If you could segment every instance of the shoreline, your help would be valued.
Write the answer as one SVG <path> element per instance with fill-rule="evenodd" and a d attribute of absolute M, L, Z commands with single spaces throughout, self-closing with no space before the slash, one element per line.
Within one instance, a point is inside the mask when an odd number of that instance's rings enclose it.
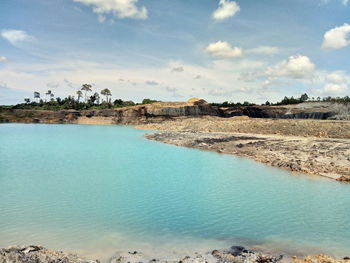
<path fill-rule="evenodd" d="M 211 151 L 218 153 L 231 155 L 250 159 L 269 166 L 303 174 L 308 175 L 320 176 L 339 181 L 346 182 L 350 182 L 349 173 L 349 169 L 346 165 L 346 158 L 336 160 L 346 149 L 350 147 L 350 142 L 339 139 L 331 139 L 333 140 L 314 138 L 309 138 L 273 136 L 269 135 L 262 136 L 250 134 L 224 133 L 179 132 L 155 132 L 157 133 L 146 134 L 145 138 L 156 141 L 177 146 L 197 149 Z M 317 155 L 317 145 L 321 145 L 327 151 L 326 155 L 335 156 L 329 160 L 315 161 L 309 160 L 307 154 Z M 296 144 L 304 150 L 295 150 Z M 330 147 L 333 143 L 337 144 L 334 150 Z"/>
<path fill-rule="evenodd" d="M 350 182 L 350 135 L 350 122 L 332 122 L 284 120 L 283 121 L 239 118 L 225 119 L 208 118 L 178 119 L 155 124 L 138 125 L 134 128 L 148 130 L 153 130 L 157 132 L 144 135 L 147 139 L 174 145 L 205 150 L 252 159 L 258 162 L 274 167 L 303 174 L 320 176 L 343 182 Z M 287 125 L 298 126 L 295 130 Z M 299 135 L 301 129 L 305 136 Z M 337 131 L 340 126 L 344 130 Z"/>
<path fill-rule="evenodd" d="M 54 263 L 58 262 L 67 263 L 100 263 L 104 262 L 113 263 L 293 263 L 350 263 L 350 258 L 346 256 L 337 258 L 321 254 L 310 256 L 293 256 L 286 254 L 281 254 L 275 251 L 266 251 L 259 249 L 249 248 L 238 245 L 233 245 L 226 249 L 215 249 L 199 252 L 193 252 L 178 254 L 173 253 L 165 257 L 155 252 L 149 254 L 138 250 L 124 251 L 118 251 L 109 257 L 107 261 L 96 259 L 88 259 L 89 256 L 81 256 L 73 252 L 68 252 L 57 250 L 48 249 L 39 245 L 30 245 L 26 246 L 11 246 L 4 248 L 0 248 L 0 262 L 8 263 L 30 263 L 34 262 L 43 263 Z"/>

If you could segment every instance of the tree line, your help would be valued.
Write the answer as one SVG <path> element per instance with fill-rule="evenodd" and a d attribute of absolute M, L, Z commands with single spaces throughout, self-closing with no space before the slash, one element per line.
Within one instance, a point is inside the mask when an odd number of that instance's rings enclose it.
<path fill-rule="evenodd" d="M 7 107 L 5 108 L 24 109 L 35 109 L 50 110 L 73 109 L 77 110 L 90 109 L 101 109 L 123 107 L 145 104 L 151 104 L 159 101 L 147 98 L 140 103 L 136 103 L 132 101 L 124 101 L 121 99 L 116 99 L 112 102 L 112 93 L 108 88 L 102 89 L 99 93 L 95 92 L 91 95 L 89 95 L 93 92 L 91 84 L 83 84 L 80 89 L 76 91 L 76 96 L 69 96 L 65 98 L 56 97 L 51 90 L 49 90 L 41 96 L 40 92 L 34 91 L 32 100 L 29 98 L 25 98 L 23 103 Z M 289 97 L 285 96 L 281 101 L 274 103 L 267 101 L 261 105 L 270 106 L 277 105 L 285 105 L 296 104 L 306 102 L 325 102 L 350 103 L 350 96 L 340 97 L 333 97 L 329 96 L 324 98 L 318 97 L 316 98 L 310 97 L 305 93 L 295 99 L 293 96 Z M 210 103 L 211 105 L 221 107 L 257 106 L 257 104 L 246 101 L 237 103 L 225 101 L 221 103 Z M 104 97 L 104 100 L 100 97 Z"/>
<path fill-rule="evenodd" d="M 330 96 L 322 98 L 320 97 L 314 98 L 316 97 L 310 97 L 305 93 L 306 94 L 302 94 L 299 98 L 294 98 L 293 96 L 289 97 L 285 96 L 281 101 L 274 103 L 267 101 L 264 103 L 259 105 L 265 106 L 282 105 L 284 105 L 297 104 L 305 102 L 325 102 L 350 103 L 350 98 L 349 96 L 341 97 L 332 97 Z M 246 101 L 242 103 L 238 102 L 237 103 L 225 101 L 226 102 L 220 103 L 212 103 L 210 104 L 214 106 L 225 107 L 230 107 L 249 106 L 255 106 L 259 104 L 257 104 Z"/>
<path fill-rule="evenodd" d="M 120 107 L 124 107 L 137 105 L 137 103 L 130 101 L 124 101 L 121 99 L 116 99 L 112 102 L 112 95 L 111 91 L 107 88 L 102 89 L 100 92 L 93 92 L 92 85 L 90 84 L 83 84 L 80 89 L 76 91 L 76 96 L 71 95 L 65 98 L 55 97 L 54 93 L 50 89 L 42 95 L 39 91 L 34 91 L 32 100 L 29 98 L 24 98 L 24 103 L 23 103 L 10 107 L 16 109 L 35 109 L 50 110 L 73 109 L 77 110 L 90 109 L 102 109 Z M 158 101 L 156 100 L 148 99 L 144 99 L 141 104 L 150 104 Z"/>

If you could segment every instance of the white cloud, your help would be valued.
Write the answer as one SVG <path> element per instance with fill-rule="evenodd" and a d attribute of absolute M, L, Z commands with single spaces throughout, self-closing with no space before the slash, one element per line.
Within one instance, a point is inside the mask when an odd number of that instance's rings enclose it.
<path fill-rule="evenodd" d="M 137 6 L 138 0 L 72 0 L 80 3 L 93 7 L 93 11 L 98 15 L 98 20 L 102 23 L 105 19 L 104 14 L 111 14 L 117 18 L 122 18 L 145 19 L 149 16 L 147 10 L 144 6 L 140 7 Z"/>
<path fill-rule="evenodd" d="M 217 41 L 219 42 L 211 43 L 206 47 L 205 52 L 212 55 L 213 56 L 221 58 L 229 58 L 240 57 L 244 55 L 242 54 L 264 55 L 271 55 L 276 54 L 280 52 L 280 50 L 278 47 L 270 46 L 257 46 L 259 47 L 243 50 L 242 48 L 233 46 L 229 43 L 225 41 Z"/>
<path fill-rule="evenodd" d="M 220 0 L 218 9 L 214 11 L 213 15 L 212 13 L 212 18 L 217 21 L 221 21 L 233 16 L 240 11 L 240 8 L 238 4 L 234 1 L 224 0 Z"/>
<path fill-rule="evenodd" d="M 345 23 L 343 26 L 336 27 L 328 31 L 324 34 L 324 40 L 322 46 L 323 49 L 337 49 L 345 47 L 349 45 L 350 43 L 350 39 L 349 41 L 348 37 L 350 33 L 350 25 Z"/>
<path fill-rule="evenodd" d="M 1 36 L 12 44 L 15 45 L 20 42 L 26 41 L 34 39 L 32 36 L 28 35 L 25 31 L 19 30 L 2 30 L 1 32 Z"/>
<path fill-rule="evenodd" d="M 333 73 L 328 73 L 324 78 L 324 84 L 323 88 L 319 89 L 316 89 L 316 93 L 329 96 L 336 95 L 345 95 L 347 90 L 348 90 L 348 78 L 344 73 L 340 72 L 331 72 Z"/>
<path fill-rule="evenodd" d="M 316 68 L 315 64 L 311 62 L 310 58 L 306 56 L 299 55 L 297 56 L 292 56 L 288 58 L 288 60 L 282 62 L 273 67 L 269 67 L 266 72 L 265 74 L 269 77 L 276 78 L 280 77 L 294 79 L 312 79 L 314 76 L 315 68 Z"/>
<path fill-rule="evenodd" d="M 346 6 L 348 2 L 348 0 L 341 0 L 342 4 Z"/>
<path fill-rule="evenodd" d="M 0 62 L 8 62 L 8 59 L 6 57 L 2 56 L 0 56 Z"/>
<path fill-rule="evenodd" d="M 276 54 L 280 52 L 280 49 L 278 47 L 270 46 L 260 46 L 258 47 L 246 50 L 246 53 L 259 54 L 267 55 L 271 55 Z"/>
<path fill-rule="evenodd" d="M 329 74 L 328 74 L 325 79 L 326 81 L 330 83 L 339 84 L 346 83 L 347 81 L 346 77 L 343 74 L 334 72 Z"/>
<path fill-rule="evenodd" d="M 264 87 L 278 88 L 290 85 L 296 81 L 300 84 L 306 85 L 312 81 L 316 81 L 317 72 L 315 64 L 311 61 L 309 57 L 301 55 L 291 56 L 287 59 L 276 64 L 268 67 L 263 70 L 259 71 L 242 71 L 238 77 L 239 80 L 248 83 L 259 83 Z M 262 67 L 265 64 L 261 64 Z"/>
<path fill-rule="evenodd" d="M 324 86 L 323 90 L 321 90 L 321 93 L 329 95 L 333 95 L 340 94 L 346 90 L 347 90 L 347 84 L 343 83 L 341 84 L 329 83 Z"/>
<path fill-rule="evenodd" d="M 214 43 L 209 44 L 207 48 L 206 47 L 205 52 L 213 56 L 221 58 L 229 58 L 240 57 L 243 55 L 243 51 L 242 49 L 238 47 L 234 47 L 230 44 L 227 42 L 223 41 L 219 41 Z"/>

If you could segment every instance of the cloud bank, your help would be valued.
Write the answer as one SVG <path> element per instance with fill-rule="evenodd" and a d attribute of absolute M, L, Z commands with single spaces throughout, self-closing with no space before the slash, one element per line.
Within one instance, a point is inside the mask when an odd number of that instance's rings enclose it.
<path fill-rule="evenodd" d="M 309 57 L 301 55 L 291 56 L 286 60 L 281 62 L 274 66 L 267 69 L 266 74 L 269 77 L 275 78 L 280 77 L 292 79 L 312 79 L 314 76 L 316 66 L 311 61 Z"/>

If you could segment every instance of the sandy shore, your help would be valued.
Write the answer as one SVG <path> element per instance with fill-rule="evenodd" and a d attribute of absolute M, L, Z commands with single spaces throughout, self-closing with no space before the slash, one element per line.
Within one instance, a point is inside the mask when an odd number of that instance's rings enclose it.
<path fill-rule="evenodd" d="M 227 119 L 212 117 L 204 118 L 190 118 L 171 120 L 155 124 L 148 124 L 136 127 L 141 129 L 158 130 L 163 132 L 145 135 L 149 139 L 176 145 L 214 151 L 221 153 L 232 154 L 243 157 L 247 157 L 268 165 L 302 173 L 324 176 L 341 181 L 350 181 L 350 121 L 293 120 L 252 119 L 246 118 L 231 118 Z"/>

